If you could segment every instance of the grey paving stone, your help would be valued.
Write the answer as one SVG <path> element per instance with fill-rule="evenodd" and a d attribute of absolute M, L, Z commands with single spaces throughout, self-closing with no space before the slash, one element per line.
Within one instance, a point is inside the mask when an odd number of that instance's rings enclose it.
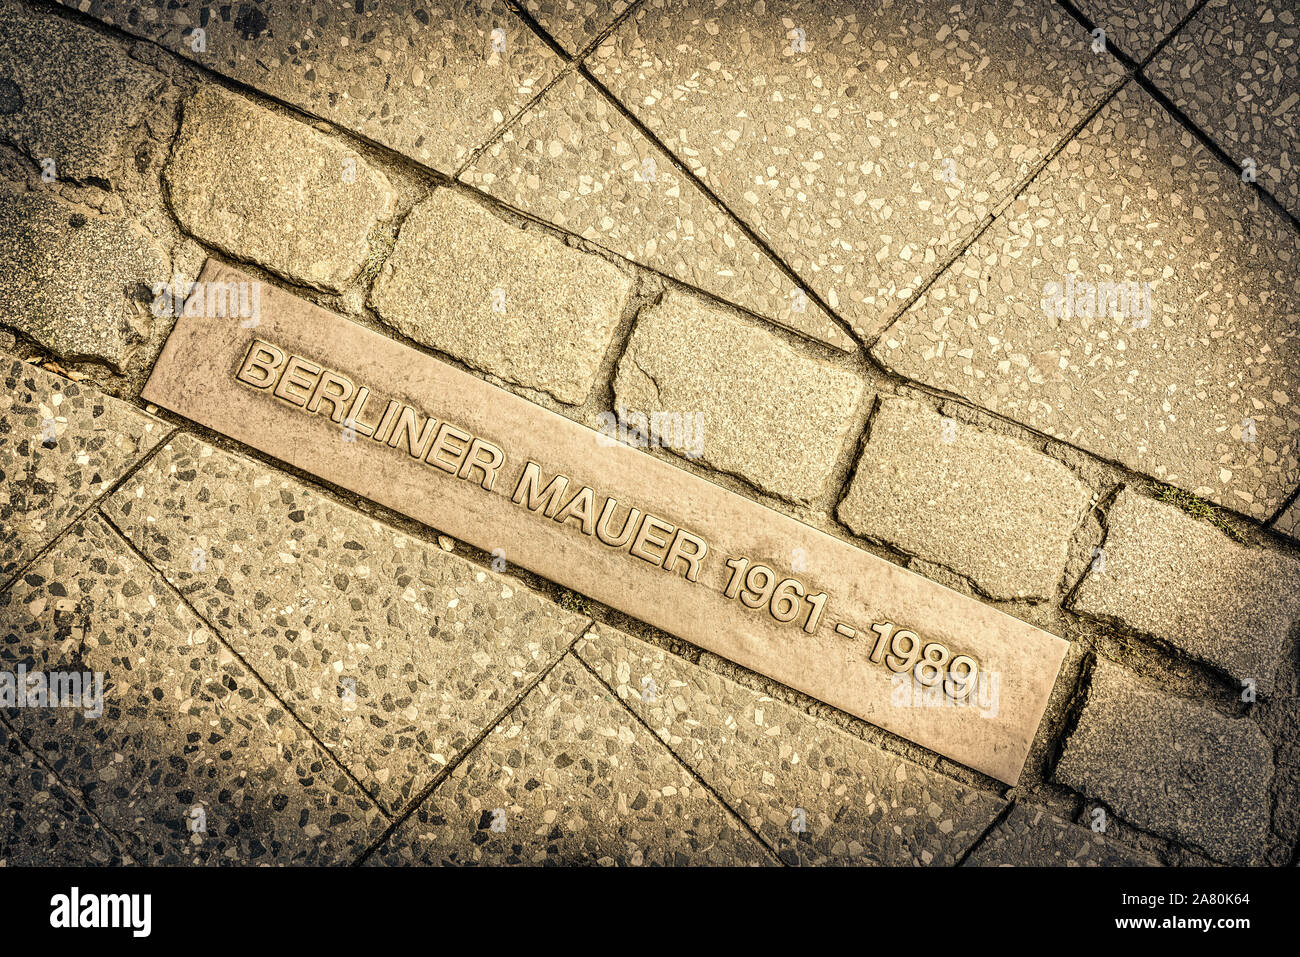
<path fill-rule="evenodd" d="M 811 299 L 804 297 L 767 254 L 690 179 L 679 175 L 668 156 L 640 133 L 591 83 L 575 72 L 559 81 L 461 174 L 463 180 L 521 210 L 585 238 L 618 255 L 731 302 L 808 337 L 849 351 L 856 346 Z"/>
<path fill-rule="evenodd" d="M 589 394 L 629 293 L 632 279 L 610 263 L 576 250 L 536 229 L 523 230 L 504 222 L 473 201 L 451 189 L 440 189 L 414 209 L 404 222 L 395 249 L 384 265 L 372 295 L 372 303 L 384 321 L 411 339 L 453 355 L 472 366 L 513 383 L 546 391 L 559 401 L 580 405 Z"/>
<path fill-rule="evenodd" d="M 1158 862 L 1119 846 L 1101 834 L 1058 818 L 1040 809 L 1017 804 L 997 827 L 985 837 L 965 861 L 963 866 L 1099 867 L 1156 866 Z"/>
<path fill-rule="evenodd" d="M 541 27 L 571 55 L 575 55 L 583 50 L 629 6 L 631 0 L 535 0 L 523 0 L 522 5 Z"/>
<path fill-rule="evenodd" d="M 53 774 L 38 763 L 0 721 L 0 804 L 0 868 L 19 866 L 56 866 L 60 867 L 118 865 L 125 863 L 121 848 L 77 799 Z"/>
<path fill-rule="evenodd" d="M 1203 705 L 1156 690 L 1118 666 L 1100 659 L 1094 667 L 1084 709 L 1055 772 L 1056 779 L 1091 798 L 1099 798 L 1132 824 L 1178 841 L 1195 845 L 1216 859 L 1240 865 L 1259 861 L 1268 835 L 1270 810 L 1269 783 L 1273 775 L 1273 752 L 1258 727 L 1249 718 L 1230 719 Z"/>
<path fill-rule="evenodd" d="M 130 220 L 88 215 L 43 193 L 14 193 L 0 187 L 0 265 L 0 321 L 24 332 L 46 348 L 65 358 L 99 360 L 121 372 L 152 328 L 150 309 L 152 284 L 169 280 L 167 258 L 148 235 Z"/>
<path fill-rule="evenodd" d="M 953 865 L 995 820 L 1005 801 L 964 786 L 823 724 L 787 705 L 605 626 L 589 631 L 575 651 L 653 731 L 790 864 Z"/>
<path fill-rule="evenodd" d="M 1107 45 L 1119 48 L 1125 55 L 1139 62 L 1145 60 L 1161 41 L 1171 33 L 1196 4 L 1195 0 L 1104 0 L 1076 0 L 1075 6 L 1105 32 Z"/>
<path fill-rule="evenodd" d="M 449 175 L 502 123 L 523 107 L 559 70 L 563 62 L 500 0 L 445 0 L 426 6 L 383 0 L 326 4 L 296 0 L 214 5 L 205 0 L 59 0 L 130 33 L 154 41 L 217 72 L 376 141 Z M 494 50 L 494 29 L 504 30 L 504 51 Z M 203 52 L 196 50 L 196 27 L 205 31 Z"/>
<path fill-rule="evenodd" d="M 80 789 L 89 807 L 124 841 L 134 861 L 151 864 L 347 863 L 356 859 L 385 826 L 379 811 L 224 645 L 97 515 L 91 515 L 0 596 L 0 668 L 103 673 L 102 715 L 94 716 L 84 707 L 12 707 L 4 713 L 24 741 L 70 785 Z"/>
<path fill-rule="evenodd" d="M 587 622 L 523 587 L 335 503 L 278 472 L 182 435 L 173 440 L 104 507 L 107 515 L 388 810 L 405 806 L 578 637 Z"/>
<path fill-rule="evenodd" d="M 672 450 L 719 470 L 741 476 L 765 492 L 796 502 L 808 501 L 823 491 L 865 389 L 859 375 L 795 351 L 769 332 L 704 300 L 670 290 L 659 304 L 643 309 L 617 369 L 614 385 L 616 403 L 625 420 L 632 413 L 648 416 L 664 412 L 695 416 L 697 442 Z"/>
<path fill-rule="evenodd" d="M 1300 178 L 1294 144 L 1295 129 L 1300 125 L 1300 12 L 1290 0 L 1211 0 L 1157 56 L 1146 71 L 1155 84 L 1240 166 L 1254 159 L 1257 180 L 1293 214 L 1300 217 Z"/>
<path fill-rule="evenodd" d="M 882 397 L 869 423 L 869 439 L 862 450 L 848 491 L 836 510 L 841 520 L 860 536 L 886 542 L 902 551 L 946 566 L 971 579 L 984 593 L 995 598 L 1048 598 L 1058 593 L 1070 542 L 1092 494 L 1068 467 L 1007 437 L 964 425 L 931 411 L 913 401 Z"/>
<path fill-rule="evenodd" d="M 811 1 L 762 4 L 741 0 L 647 0 L 588 58 L 592 73 L 634 113 L 836 311 L 867 337 L 875 333 L 945 258 L 1122 78 L 1117 60 L 1091 53 L 1089 35 L 1062 8 L 1045 0 L 1011 3 L 873 0 L 848 6 Z"/>
<path fill-rule="evenodd" d="M 116 179 L 125 134 L 138 123 L 163 78 L 151 69 L 129 58 L 123 48 L 87 29 L 8 0 L 0 1 L 0 133 L 39 164 L 48 159 L 55 161 L 51 170 L 58 178 L 109 183 Z"/>
<path fill-rule="evenodd" d="M 371 864 L 751 865 L 772 863 L 760 844 L 744 829 L 739 820 L 689 774 L 581 665 L 568 656 L 471 753 L 369 860 Z"/>
<path fill-rule="evenodd" d="M 1243 184 L 1136 84 L 1128 84 L 1087 126 L 988 230 L 873 347 L 876 358 L 899 374 L 957 394 L 1011 419 L 1260 519 L 1270 518 L 1300 478 L 1300 328 L 1293 319 L 1300 311 L 1300 240 L 1282 219 L 1255 199 Z M 1102 283 L 1138 285 L 1126 304 L 1118 292 L 1089 307 L 1089 290 Z M 1068 289 L 1076 308 L 1061 316 Z"/>
<path fill-rule="evenodd" d="M 251 260 L 294 281 L 336 291 L 358 274 L 368 256 L 371 229 L 394 214 L 395 195 L 386 177 L 345 146 L 302 123 L 288 119 L 213 85 L 201 86 L 185 103 L 181 128 L 165 173 L 172 205 L 183 227 L 192 235 L 236 257 Z"/>
<path fill-rule="evenodd" d="M 69 526 L 170 430 L 163 422 L 97 390 L 0 354 L 0 373 L 4 382 L 0 394 L 0 584 Z"/>
<path fill-rule="evenodd" d="M 1072 609 L 1157 638 L 1218 667 L 1236 679 L 1253 681 L 1261 694 L 1272 692 L 1275 672 L 1287 646 L 1289 633 L 1300 619 L 1300 562 L 1279 551 L 1239 545 L 1208 523 L 1197 520 L 1176 507 L 1154 501 L 1126 487 L 1110 507 L 1102 555 L 1095 559 L 1071 602 Z"/>
<path fill-rule="evenodd" d="M 1300 499 L 1297 499 L 1275 520 L 1272 527 L 1276 530 L 1295 539 L 1300 540 Z"/>

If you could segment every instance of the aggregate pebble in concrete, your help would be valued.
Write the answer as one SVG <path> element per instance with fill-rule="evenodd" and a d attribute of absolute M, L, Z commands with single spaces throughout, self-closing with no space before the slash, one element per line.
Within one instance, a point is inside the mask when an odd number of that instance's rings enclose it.
<path fill-rule="evenodd" d="M 699 414 L 701 442 L 694 448 L 674 449 L 716 469 L 741 476 L 765 492 L 796 502 L 808 501 L 823 491 L 866 387 L 860 375 L 795 351 L 769 332 L 727 310 L 693 296 L 670 290 L 657 305 L 643 308 L 617 370 L 614 387 L 618 409 L 648 415 L 657 412 Z"/>
<path fill-rule="evenodd" d="M 431 197 L 415 207 L 404 222 L 395 249 L 383 267 L 371 298 L 383 321 L 411 339 L 450 354 L 472 366 L 519 385 L 544 390 L 563 403 L 582 404 L 592 388 L 631 287 L 631 279 L 607 261 L 575 250 L 537 229 L 522 230 L 503 221 L 453 189 L 437 189 Z"/>
<path fill-rule="evenodd" d="M 205 85 L 186 100 L 180 131 L 165 173 L 173 208 L 183 227 L 193 236 L 238 258 L 251 260 L 294 281 L 336 291 L 359 272 L 369 253 L 368 237 L 375 225 L 393 215 L 395 195 L 386 177 L 341 143 L 295 120 L 284 117 L 212 85 Z"/>
<path fill-rule="evenodd" d="M 1289 634 L 1300 619 L 1300 561 L 1279 551 L 1237 544 L 1209 523 L 1197 520 L 1175 506 L 1152 500 L 1127 487 L 1109 508 L 1107 538 L 1070 604 L 1073 610 L 1118 623 L 1134 631 L 1153 636 L 1218 667 L 1239 680 L 1254 682 L 1259 693 L 1271 692 L 1275 671 L 1288 643 Z"/>
<path fill-rule="evenodd" d="M 1034 867 L 1099 867 L 1155 866 L 1158 862 L 1119 846 L 1101 834 L 1058 818 L 1041 809 L 1016 804 L 1008 814 L 980 843 L 965 861 L 964 866 L 975 867 L 998 866 Z"/>
<path fill-rule="evenodd" d="M 0 723 L 0 834 L 0 867 L 29 866 L 58 867 L 120 865 L 124 863 L 123 853 L 117 842 L 55 776 L 37 762 L 4 725 Z"/>
<path fill-rule="evenodd" d="M 121 372 L 151 330 L 151 286 L 169 279 L 167 258 L 144 231 L 128 219 L 101 217 L 57 201 L 45 193 L 14 193 L 0 187 L 0 302 L 0 321 L 29 335 L 42 346 L 67 359 L 97 359 Z"/>
<path fill-rule="evenodd" d="M 366 137 L 449 175 L 502 124 L 538 93 L 562 66 L 562 60 L 499 0 L 444 0 L 432 5 L 380 2 L 323 4 L 299 0 L 214 5 L 208 0 L 59 0 L 124 31 L 155 42 L 225 76 Z M 201 51 L 195 28 L 205 31 Z"/>
<path fill-rule="evenodd" d="M 590 630 L 574 650 L 679 758 L 687 762 L 789 864 L 953 865 L 992 823 L 1006 802 L 960 784 L 821 723 L 785 704 L 684 661 L 608 627 Z"/>
<path fill-rule="evenodd" d="M 529 214 L 582 237 L 618 255 L 722 298 L 808 337 L 849 351 L 856 346 L 778 267 L 693 181 L 678 174 L 668 156 L 645 137 L 588 81 L 575 72 L 559 81 L 461 174 L 464 181 Z"/>
<path fill-rule="evenodd" d="M 401 810 L 578 637 L 587 621 L 509 580 L 334 503 L 296 481 L 246 459 L 217 450 L 187 435 L 174 439 L 104 507 L 108 515 L 388 810 Z"/>
<path fill-rule="evenodd" d="M 310 864 L 351 862 L 384 828 L 377 808 L 165 583 L 95 514 L 73 529 L 0 597 L 0 667 L 103 673 L 103 714 L 89 717 L 85 707 L 10 708 L 4 713 L 25 742 L 84 798 L 137 862 L 152 864 Z"/>
<path fill-rule="evenodd" d="M 995 598 L 1049 598 L 1058 592 L 1072 536 L 1092 495 L 1068 467 L 1009 438 L 958 423 L 909 400 L 882 398 L 869 423 L 869 438 L 861 452 L 850 488 L 836 510 L 841 520 L 860 536 L 883 541 L 909 554 L 941 564 L 971 579 L 985 594 Z"/>
<path fill-rule="evenodd" d="M 1210 0 L 1153 61 L 1145 72 L 1162 91 L 1240 167 L 1249 159 L 1254 159 L 1256 180 L 1296 216 L 1300 217 L 1300 176 L 1295 149 L 1295 131 L 1300 124 L 1300 11 L 1291 0 Z"/>
<path fill-rule="evenodd" d="M 881 0 L 848 5 L 809 0 L 774 5 L 738 0 L 647 0 L 588 58 L 593 75 L 605 85 L 833 308 L 864 336 L 871 337 L 946 257 L 1122 78 L 1116 59 L 1091 53 L 1089 35 L 1064 9 L 1045 0 L 1013 3 L 933 0 L 902 4 Z"/>
<path fill-rule="evenodd" d="M 472 752 L 370 859 L 370 864 L 516 865 L 749 865 L 774 863 L 739 820 L 697 781 L 579 664 L 567 656 Z"/>
<path fill-rule="evenodd" d="M 1300 237 L 1135 83 L 1127 85 L 1083 130 L 989 229 L 872 348 L 877 360 L 902 375 L 955 394 L 1025 425 L 1259 519 L 1272 517 L 1300 477 Z M 1100 283 L 1122 284 L 1127 296 L 1112 288 L 1099 304 L 1094 297 Z"/>
<path fill-rule="evenodd" d="M 163 422 L 97 390 L 0 354 L 3 387 L 0 391 L 0 583 L 31 558 L 104 493 L 169 431 Z"/>
<path fill-rule="evenodd" d="M 629 6 L 630 0 L 523 0 L 522 5 L 541 27 L 571 55 L 575 55 L 585 48 Z"/>
<path fill-rule="evenodd" d="M 87 29 L 8 0 L 0 1 L 0 133 L 42 167 L 60 178 L 109 184 L 117 177 L 124 137 L 138 122 L 163 79 L 151 69 L 127 57 L 123 48 Z"/>
<path fill-rule="evenodd" d="M 1274 772 L 1272 750 L 1258 727 L 1249 718 L 1228 718 L 1201 704 L 1165 693 L 1144 683 L 1119 666 L 1099 659 L 1092 673 L 1086 704 L 1055 772 L 1056 779 L 1090 797 L 1102 800 L 1124 819 L 1152 832 L 1200 847 L 1213 858 L 1236 864 L 1254 863 L 1261 859 L 1269 830 L 1270 805 L 1269 784 Z"/>
<path fill-rule="evenodd" d="M 1103 28 L 1108 49 L 1118 48 L 1131 59 L 1140 62 L 1146 59 L 1162 40 L 1169 35 L 1196 5 L 1196 0 L 1076 0 L 1076 7 L 1094 23 L 1095 28 Z"/>

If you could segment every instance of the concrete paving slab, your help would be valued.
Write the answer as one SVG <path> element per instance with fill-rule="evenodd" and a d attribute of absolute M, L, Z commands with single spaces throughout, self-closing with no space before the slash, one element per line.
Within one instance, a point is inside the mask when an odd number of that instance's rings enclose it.
<path fill-rule="evenodd" d="M 420 865 L 759 865 L 774 863 L 763 847 L 719 800 L 703 786 L 581 665 L 567 657 L 495 728 L 369 860 L 369 864 Z"/>
<path fill-rule="evenodd" d="M 165 423 L 86 384 L 78 383 L 0 353 L 0 538 L 0 583 L 31 559 L 107 491 L 170 430 Z"/>
<path fill-rule="evenodd" d="M 398 812 L 404 808 L 578 637 L 588 622 L 512 581 L 333 502 L 299 482 L 249 460 L 219 451 L 189 436 L 177 436 L 104 507 L 107 515 L 388 810 Z"/>
<path fill-rule="evenodd" d="M 989 230 L 877 341 L 872 354 L 890 369 L 1170 484 L 1261 520 L 1272 516 L 1300 480 L 1300 324 L 1300 237 L 1140 87 L 1130 83 L 1105 107 Z"/>

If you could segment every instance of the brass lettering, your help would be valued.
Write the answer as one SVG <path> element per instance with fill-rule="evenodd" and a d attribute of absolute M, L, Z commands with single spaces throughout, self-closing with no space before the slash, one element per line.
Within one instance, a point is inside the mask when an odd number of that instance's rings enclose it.
<path fill-rule="evenodd" d="M 504 462 L 504 453 L 500 448 L 479 438 L 475 438 L 471 444 L 468 454 L 458 474 L 459 479 L 467 479 L 474 468 L 480 469 L 484 473 L 480 485 L 484 490 L 491 491 L 495 484 L 497 471 Z M 485 452 L 488 457 L 485 461 L 482 457 Z"/>
<path fill-rule="evenodd" d="M 275 396 L 300 407 L 305 406 L 315 382 L 315 378 L 321 374 L 321 367 L 299 356 L 294 355 L 290 357 L 282 375 L 273 392 Z M 301 396 L 290 392 L 290 385 L 307 391 Z M 302 377 L 299 372 L 306 372 L 311 378 Z"/>
<path fill-rule="evenodd" d="M 381 443 L 385 442 L 389 434 L 389 430 L 393 427 L 393 423 L 402 405 L 395 400 L 390 400 L 387 406 L 379 424 L 373 436 L 374 440 Z"/>
<path fill-rule="evenodd" d="M 426 457 L 426 462 L 450 474 L 455 475 L 466 457 L 472 435 L 444 421 L 440 427 Z M 457 456 L 452 463 L 437 457 L 443 451 L 447 451 Z M 467 444 L 459 448 L 449 445 L 448 439 Z"/>
<path fill-rule="evenodd" d="M 674 537 L 663 562 L 663 568 L 671 573 L 678 559 L 687 563 L 685 578 L 692 582 L 698 581 L 700 562 L 708 551 L 708 545 L 703 539 L 679 527 Z M 683 550 L 687 544 L 693 547 L 689 553 Z"/>
<path fill-rule="evenodd" d="M 284 352 L 277 347 L 261 339 L 254 339 L 250 346 L 244 362 L 236 378 L 256 388 L 264 389 L 272 385 L 277 377 L 277 373 L 285 358 Z M 253 375 L 254 371 L 261 374 L 257 376 Z"/>
<path fill-rule="evenodd" d="M 582 487 L 555 517 L 556 521 L 562 524 L 570 519 L 576 518 L 580 520 L 583 534 L 589 535 L 593 534 L 594 526 L 594 491 L 589 487 Z"/>
<path fill-rule="evenodd" d="M 434 433 L 437 420 L 432 417 L 427 418 L 417 437 L 416 431 L 419 426 L 419 413 L 409 406 L 403 406 L 401 413 L 387 443 L 390 447 L 398 448 L 403 438 L 405 438 L 410 456 L 418 459 L 422 457 Z"/>
<path fill-rule="evenodd" d="M 371 393 L 368 387 L 362 386 L 357 391 L 356 397 L 348 414 L 347 419 L 355 431 L 360 434 L 369 437 L 374 434 L 374 427 L 361 421 L 360 416 Z"/>
<path fill-rule="evenodd" d="M 609 497 L 606 501 L 597 524 L 596 533 L 599 540 L 605 544 L 615 548 L 620 548 L 628 543 L 634 531 L 641 516 L 640 510 L 634 507 L 629 508 L 628 516 L 616 538 L 609 533 L 609 524 L 618 504 L 615 498 Z"/>
<path fill-rule="evenodd" d="M 344 403 L 353 396 L 355 387 L 351 380 L 333 371 L 325 369 L 306 407 L 308 412 L 317 413 L 323 400 L 331 403 L 331 419 L 336 423 L 341 423 L 343 418 Z M 336 393 L 327 390 L 330 385 L 338 386 L 340 391 Z"/>
<path fill-rule="evenodd" d="M 656 548 L 664 548 L 670 541 L 666 538 L 660 538 L 653 534 L 655 532 L 672 533 L 676 527 L 647 513 L 629 550 L 631 554 L 654 565 L 662 565 L 665 556 L 661 554 L 657 555 L 646 549 L 647 545 Z"/>
<path fill-rule="evenodd" d="M 533 512 L 545 506 L 544 514 L 549 518 L 553 517 L 560 504 L 560 500 L 568 486 L 568 477 L 557 474 L 539 494 L 538 488 L 541 478 L 541 469 L 536 463 L 529 461 L 525 467 L 512 498 L 513 504 L 523 504 L 527 498 L 526 507 Z"/>

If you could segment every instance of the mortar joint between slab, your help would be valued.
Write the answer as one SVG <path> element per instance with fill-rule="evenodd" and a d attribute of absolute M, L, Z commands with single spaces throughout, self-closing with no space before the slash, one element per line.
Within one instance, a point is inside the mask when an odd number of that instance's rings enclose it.
<path fill-rule="evenodd" d="M 383 802 L 366 786 L 361 782 L 351 770 L 300 716 L 296 711 L 244 656 L 240 654 L 226 638 L 223 631 L 198 610 L 190 600 L 150 559 L 113 520 L 110 514 L 101 509 L 99 514 L 101 519 L 135 556 L 161 580 L 167 589 L 211 632 L 214 637 L 264 689 L 271 698 L 296 722 L 299 727 L 336 765 L 353 784 L 375 807 L 384 818 L 391 820 L 392 816 L 385 808 Z"/>
<path fill-rule="evenodd" d="M 507 717 L 516 710 L 524 700 L 567 656 L 572 655 L 575 645 L 589 634 L 593 623 L 589 617 L 586 623 L 549 665 L 539 670 L 537 675 L 462 748 L 409 803 L 401 813 L 393 816 L 389 825 L 379 837 L 363 851 L 352 866 L 362 867 L 376 851 L 383 846 L 430 797 L 439 785 L 449 778 L 452 774 Z"/>
<path fill-rule="evenodd" d="M 709 794 L 737 820 L 753 840 L 766 850 L 771 858 L 783 866 L 790 866 L 780 858 L 779 854 L 712 785 L 701 776 L 697 770 L 651 727 L 647 721 L 633 709 L 618 695 L 617 690 L 604 680 L 594 668 L 579 654 L 571 652 L 574 659 L 603 687 L 609 690 L 611 696 L 651 738 L 666 750 L 681 767 L 685 771 Z"/>

